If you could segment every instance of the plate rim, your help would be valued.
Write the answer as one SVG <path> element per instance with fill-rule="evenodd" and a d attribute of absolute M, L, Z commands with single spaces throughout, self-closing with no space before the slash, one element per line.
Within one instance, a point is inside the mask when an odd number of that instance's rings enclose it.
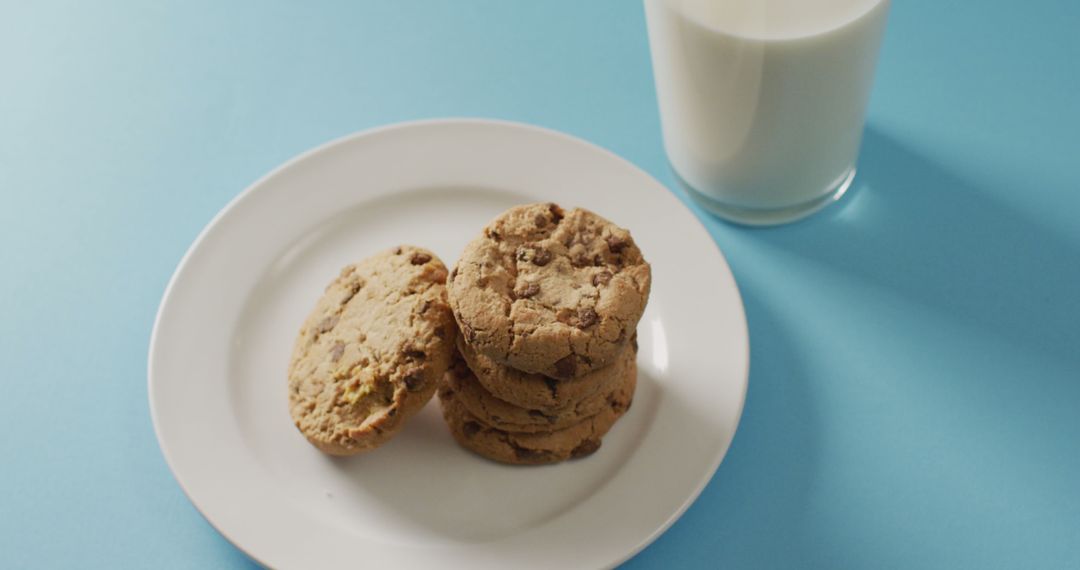
<path fill-rule="evenodd" d="M 740 427 L 749 388 L 750 360 L 750 338 L 745 306 L 740 288 L 726 256 L 701 219 L 666 186 L 645 170 L 608 148 L 574 135 L 539 125 L 495 118 L 455 116 L 404 121 L 380 125 L 339 136 L 300 152 L 279 164 L 249 184 L 221 208 L 202 228 L 186 250 L 170 276 L 156 311 L 147 350 L 147 396 L 152 425 L 159 449 L 173 478 L 189 502 L 206 522 L 232 545 L 258 564 L 268 567 L 272 566 L 243 545 L 211 519 L 184 483 L 175 466 L 175 460 L 163 438 L 158 416 L 154 385 L 155 354 L 159 343 L 162 319 L 177 283 L 194 254 L 222 219 L 248 199 L 269 180 L 312 157 L 351 143 L 355 140 L 371 137 L 390 131 L 438 126 L 493 127 L 521 130 L 559 139 L 568 143 L 590 147 L 629 168 L 638 172 L 668 191 L 668 198 L 677 202 L 679 207 L 686 208 L 705 232 L 726 270 L 730 274 L 740 319 L 743 369 L 739 375 L 743 379 L 738 388 L 738 400 L 732 419 L 731 437 L 707 470 L 703 471 L 692 490 L 683 501 L 664 521 L 625 552 L 611 561 L 608 567 L 615 567 L 625 562 L 649 546 L 671 527 L 697 500 L 728 454 Z"/>

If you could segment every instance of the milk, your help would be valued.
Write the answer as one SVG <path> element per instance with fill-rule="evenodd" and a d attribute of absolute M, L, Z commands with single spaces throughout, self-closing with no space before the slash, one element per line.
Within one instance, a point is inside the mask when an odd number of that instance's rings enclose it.
<path fill-rule="evenodd" d="M 874 70 L 890 0 L 644 0 L 665 145 L 672 166 L 684 183 L 703 197 L 703 203 L 718 214 L 744 223 L 773 223 L 791 220 L 815 211 L 843 193 L 853 176 Z"/>

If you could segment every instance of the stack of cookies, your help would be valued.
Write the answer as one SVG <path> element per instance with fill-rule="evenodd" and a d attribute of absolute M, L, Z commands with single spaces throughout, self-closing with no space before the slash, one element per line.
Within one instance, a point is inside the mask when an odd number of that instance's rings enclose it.
<path fill-rule="evenodd" d="M 627 231 L 583 208 L 566 211 L 553 204 L 533 204 L 512 208 L 495 219 L 468 246 L 447 280 L 448 301 L 461 331 L 456 343 L 460 357 L 447 373 L 438 393 L 446 420 L 455 439 L 465 448 L 496 461 L 519 464 L 550 463 L 587 455 L 599 449 L 602 437 L 630 406 L 636 383 L 636 327 L 647 302 L 651 279 L 650 268 Z"/>

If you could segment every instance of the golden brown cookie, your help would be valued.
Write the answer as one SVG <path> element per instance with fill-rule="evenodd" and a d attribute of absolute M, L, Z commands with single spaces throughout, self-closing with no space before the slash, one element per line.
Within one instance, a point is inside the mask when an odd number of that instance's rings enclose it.
<path fill-rule="evenodd" d="M 456 330 L 445 292 L 446 267 L 428 250 L 402 245 L 346 267 L 329 286 L 300 330 L 289 367 L 288 378 L 290 412 L 298 429 L 317 448 L 332 455 L 350 455 L 375 448 L 393 436 L 403 424 L 431 398 L 441 378 L 453 360 Z"/>
<path fill-rule="evenodd" d="M 589 455 L 600 448 L 602 438 L 614 424 L 631 406 L 636 381 L 635 377 L 628 385 L 609 395 L 600 412 L 566 428 L 547 432 L 527 433 L 512 432 L 495 428 L 486 424 L 468 410 L 458 397 L 458 393 L 446 381 L 440 386 L 439 395 L 444 417 L 455 440 L 465 448 L 491 460 L 513 464 L 538 464 L 553 463 Z"/>
<path fill-rule="evenodd" d="M 650 268 L 628 232 L 592 212 L 578 208 L 565 212 L 555 204 L 534 204 L 515 207 L 497 217 L 465 249 L 448 282 L 449 301 L 467 342 L 478 352 L 512 368 L 557 378 L 576 378 L 612 363 L 630 338 L 645 307 L 651 284 Z"/>
<path fill-rule="evenodd" d="M 473 350 L 459 334 L 456 342 L 459 353 L 484 389 L 499 400 L 518 407 L 536 411 L 546 416 L 560 416 L 570 407 L 613 390 L 628 373 L 636 373 L 636 360 L 637 346 L 635 333 L 628 345 L 620 353 L 612 364 L 580 377 L 562 380 L 524 372 L 499 364 L 490 358 Z"/>
<path fill-rule="evenodd" d="M 618 368 L 617 374 L 611 374 L 616 380 L 613 385 L 575 402 L 561 409 L 546 411 L 524 408 L 504 401 L 496 397 L 481 384 L 474 373 L 461 360 L 445 374 L 447 384 L 457 394 L 456 398 L 475 416 L 487 425 L 504 431 L 531 433 L 555 431 L 566 428 L 600 412 L 611 396 L 635 381 L 637 372 L 635 360 L 631 359 L 606 368 Z"/>

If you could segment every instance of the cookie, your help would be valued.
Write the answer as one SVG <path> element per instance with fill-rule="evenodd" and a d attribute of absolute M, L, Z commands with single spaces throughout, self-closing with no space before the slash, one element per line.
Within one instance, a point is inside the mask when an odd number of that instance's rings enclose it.
<path fill-rule="evenodd" d="M 392 438 L 406 420 L 431 399 L 443 374 L 453 361 L 456 330 L 445 292 L 446 266 L 428 250 L 403 245 L 344 268 L 327 289 L 299 331 L 288 371 L 289 407 L 294 424 L 311 443 L 324 452 L 335 455 L 349 455 L 372 449 Z"/>
<path fill-rule="evenodd" d="M 498 429 L 488 425 L 471 413 L 458 397 L 458 393 L 445 382 L 439 388 L 439 397 L 445 419 L 452 435 L 461 446 L 483 457 L 500 462 L 514 464 L 538 464 L 553 463 L 589 455 L 600 448 L 602 438 L 614 424 L 630 407 L 636 382 L 635 377 L 628 385 L 610 395 L 600 412 L 566 428 L 554 431 L 534 433 L 517 433 Z"/>
<path fill-rule="evenodd" d="M 499 364 L 490 358 L 473 350 L 459 334 L 456 342 L 459 353 L 473 373 L 481 386 L 495 398 L 518 407 L 536 411 L 549 416 L 559 416 L 571 405 L 611 391 L 631 369 L 636 373 L 636 358 L 637 350 L 636 335 L 631 337 L 631 341 L 620 353 L 613 364 L 580 377 L 562 380 L 524 372 Z"/>
<path fill-rule="evenodd" d="M 473 372 L 461 360 L 445 374 L 446 383 L 457 394 L 456 398 L 475 416 L 488 426 L 506 431 L 532 433 L 553 431 L 566 428 L 600 412 L 607 403 L 608 398 L 636 380 L 636 360 L 631 357 L 603 370 L 618 368 L 617 374 L 610 374 L 615 380 L 614 385 L 606 388 L 561 409 L 546 411 L 524 408 L 506 402 L 496 397 L 482 386 Z"/>
<path fill-rule="evenodd" d="M 534 204 L 515 207 L 497 217 L 467 246 L 448 281 L 449 300 L 466 342 L 478 352 L 512 368 L 562 379 L 579 377 L 612 363 L 630 338 L 645 308 L 651 284 L 650 268 L 628 232 L 592 212 L 578 208 L 566 212 L 554 204 Z"/>

